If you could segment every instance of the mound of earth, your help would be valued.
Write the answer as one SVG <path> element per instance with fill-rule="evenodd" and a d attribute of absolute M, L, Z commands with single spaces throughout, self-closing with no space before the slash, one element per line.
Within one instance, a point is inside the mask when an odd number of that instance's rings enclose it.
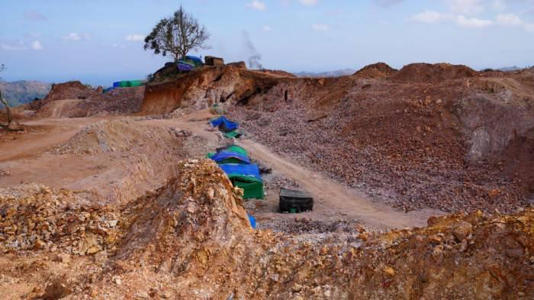
<path fill-rule="evenodd" d="M 259 72 L 275 76 L 288 77 L 296 77 L 295 74 L 290 73 L 286 71 L 280 70 L 275 70 L 263 69 L 259 69 L 261 70 L 256 70 L 254 71 Z"/>
<path fill-rule="evenodd" d="M 87 99 L 98 95 L 102 93 L 102 88 L 96 90 L 89 86 L 83 84 L 79 81 L 70 81 L 65 83 L 53 84 L 49 93 L 43 100 L 44 103 L 57 100 L 72 99 Z"/>
<path fill-rule="evenodd" d="M 1 287 L 7 298 L 33 297 L 42 298 L 78 297 L 127 298 L 282 298 L 286 299 L 327 298 L 345 299 L 350 298 L 532 298 L 534 289 L 529 282 L 534 275 L 532 255 L 534 248 L 534 210 L 528 209 L 514 215 L 485 215 L 481 212 L 430 219 L 428 228 L 392 231 L 384 234 L 370 234 L 359 228 L 340 234 L 307 234 L 299 236 L 252 230 L 242 205 L 241 190 L 235 189 L 217 165 L 207 160 L 178 163 L 179 174 L 160 189 L 123 206 L 115 207 L 89 207 L 67 204 L 76 202 L 72 192 L 25 187 L 15 192 L 0 190 L 0 246 L 4 253 L 0 260 Z"/>
<path fill-rule="evenodd" d="M 107 121 L 108 120 L 95 123 L 84 128 L 75 135 L 66 143 L 55 148 L 54 152 L 61 154 L 91 154 L 109 152 L 127 152 L 145 143 L 158 141 L 163 144 L 171 144 L 177 137 L 177 132 L 171 129 L 163 130 L 157 127 L 142 125 L 135 121 L 131 120 L 119 120 Z M 165 143 L 167 140 L 172 142 Z"/>
<path fill-rule="evenodd" d="M 528 204 L 528 198 L 533 191 L 532 171 L 527 167 L 534 158 L 529 136 L 534 127 L 534 99 L 532 95 L 534 79 L 523 75 L 510 74 L 506 77 L 486 78 L 474 77 L 461 84 L 454 80 L 412 84 L 386 80 L 375 81 L 371 84 L 358 78 L 316 79 L 301 79 L 279 82 L 269 90 L 256 95 L 244 105 L 231 106 L 228 110 L 231 118 L 239 121 L 252 137 L 282 154 L 291 156 L 302 164 L 308 165 L 352 186 L 362 189 L 371 195 L 406 210 L 428 207 L 453 212 L 457 211 L 492 210 L 510 211 Z M 520 156 L 512 155 L 517 148 L 516 141 L 524 150 Z M 284 98 L 284 91 L 288 91 L 289 98 Z"/>
<path fill-rule="evenodd" d="M 59 84 L 53 85 L 51 90 L 47 97 L 42 100 L 35 101 L 29 104 L 29 108 L 37 110 L 37 116 L 41 118 L 49 117 L 56 118 L 66 117 L 68 118 L 110 114 L 126 114 L 138 112 L 141 106 L 142 100 L 144 96 L 144 87 L 117 88 L 104 94 L 101 87 L 94 89 L 82 84 L 77 81 Z"/>
<path fill-rule="evenodd" d="M 462 65 L 455 65 L 443 63 L 437 64 L 416 63 L 414 64 L 410 64 L 405 66 L 394 75 L 392 77 L 393 80 L 400 82 L 420 82 L 431 83 L 440 82 L 446 80 L 450 80 L 468 78 L 477 76 L 478 73 L 469 67 Z"/>
<path fill-rule="evenodd" d="M 240 121 L 249 134 L 264 144 L 334 178 L 404 210 L 410 210 L 428 207 L 451 212 L 482 210 L 512 211 L 527 204 L 532 189 L 532 172 L 521 166 L 521 172 L 510 171 L 534 160 L 528 136 L 534 128 L 534 78 L 526 74 L 511 73 L 494 77 L 476 76 L 476 72 L 466 67 L 444 64 L 412 64 L 390 76 L 388 80 L 368 81 L 357 76 L 334 78 L 286 78 L 230 67 L 204 69 L 192 72 L 177 80 L 148 86 L 141 112 L 145 114 L 167 114 L 179 108 L 205 108 L 215 104 L 222 105 L 232 118 Z M 518 141 L 527 148 L 515 163 L 508 149 L 512 141 Z M 391 71 L 387 66 L 378 64 L 367 69 Z M 504 161 L 510 162 L 510 167 L 504 168 Z M 458 83 L 459 78 L 469 79 Z"/>
<path fill-rule="evenodd" d="M 180 78 L 162 83 L 153 83 L 147 86 L 145 95 L 141 109 L 141 114 L 167 114 L 184 107 L 199 109 L 207 108 L 214 104 L 225 104 L 230 105 L 238 103 L 246 103 L 252 98 L 269 90 L 278 83 L 283 81 L 296 79 L 285 76 L 274 75 L 257 71 L 250 71 L 237 66 L 227 65 L 222 67 L 206 67 L 194 70 L 185 74 L 181 74 Z M 280 92 L 283 98 L 284 90 L 280 90 Z"/>
<path fill-rule="evenodd" d="M 391 76 L 397 72 L 397 70 L 391 67 L 385 63 L 380 62 L 374 64 L 368 65 L 357 71 L 354 75 L 355 76 L 359 78 L 368 78 L 377 79 L 386 78 Z"/>

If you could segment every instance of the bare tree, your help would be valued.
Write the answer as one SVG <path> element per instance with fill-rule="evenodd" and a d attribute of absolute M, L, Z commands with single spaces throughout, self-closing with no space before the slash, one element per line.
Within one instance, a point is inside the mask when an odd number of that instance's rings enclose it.
<path fill-rule="evenodd" d="M 8 102 L 4 99 L 2 95 L 2 91 L 0 89 L 0 101 L 3 105 L 6 111 L 7 119 L 8 122 L 6 128 L 9 130 L 20 130 L 19 126 L 14 121 L 11 112 Z M 4 71 L 5 70 L 5 66 L 6 65 L 2 64 L 0 66 L 0 72 Z"/>
<path fill-rule="evenodd" d="M 176 61 L 185 56 L 192 50 L 197 49 L 207 49 L 206 42 L 209 38 L 209 34 L 204 26 L 199 24 L 197 20 L 193 16 L 189 14 L 181 7 L 176 11 L 172 17 L 165 18 L 159 21 L 152 31 L 145 39 L 144 50 L 153 50 L 155 54 L 161 54 L 165 56 L 169 53 L 173 56 Z"/>

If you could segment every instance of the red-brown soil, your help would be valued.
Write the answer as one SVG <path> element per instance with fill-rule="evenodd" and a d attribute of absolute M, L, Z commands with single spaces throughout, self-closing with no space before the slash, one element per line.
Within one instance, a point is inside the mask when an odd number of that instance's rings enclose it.
<path fill-rule="evenodd" d="M 109 114 L 131 114 L 139 111 L 144 94 L 144 87 L 117 88 L 107 93 L 103 93 L 102 88 L 93 89 L 92 87 L 84 85 L 78 81 L 74 81 L 58 84 L 54 84 L 49 94 L 42 100 L 35 101 L 25 106 L 29 109 L 35 110 L 38 118 L 57 118 L 62 117 L 75 118 Z"/>
<path fill-rule="evenodd" d="M 396 73 L 398 71 L 397 70 L 384 63 L 375 63 L 377 64 L 372 64 L 365 67 L 357 71 L 354 75 L 355 76 L 359 78 L 364 78 L 377 79 L 389 77 Z"/>
<path fill-rule="evenodd" d="M 20 120 L 26 131 L 15 133 L 0 131 L 0 287 L 3 298 L 77 298 L 122 299 L 126 298 L 209 299 L 315 299 L 482 298 L 529 299 L 533 297 L 534 211 L 529 206 L 534 183 L 534 71 L 476 73 L 464 66 L 415 64 L 396 72 L 379 63 L 355 75 L 336 78 L 297 78 L 234 67 L 207 67 L 167 81 L 148 85 L 142 105 L 110 94 L 108 100 L 98 104 L 95 97 L 50 100 L 29 120 Z M 241 189 L 235 189 L 219 167 L 202 156 L 229 141 L 207 124 L 213 104 L 231 118 L 239 121 L 246 136 L 237 143 L 248 149 L 252 159 L 272 168 L 272 174 L 264 176 L 268 199 L 243 202 Z M 314 211 L 296 215 L 276 213 L 276 194 L 281 186 L 300 187 L 316 197 Z M 262 230 L 251 230 L 246 213 L 254 212 Z M 455 214 L 434 218 L 443 211 Z M 132 117 L 116 114 L 140 112 Z"/>
<path fill-rule="evenodd" d="M 531 209 L 512 216 L 475 214 L 432 218 L 426 228 L 395 231 L 384 234 L 369 234 L 361 227 L 345 233 L 299 236 L 250 229 L 238 190 L 234 189 L 228 179 L 212 161 L 184 161 L 176 167 L 181 171 L 162 188 L 121 207 L 90 207 L 82 205 L 70 205 L 78 195 L 69 191 L 55 191 L 41 187 L 22 191 L 12 190 L 0 192 L 0 208 L 3 217 L 0 227 L 1 248 L 5 254 L 0 260 L 2 279 L 0 286 L 10 297 L 48 297 L 133 298 L 138 297 L 189 298 L 334 298 L 339 299 L 362 298 L 530 298 L 534 292 L 530 282 L 533 275 L 531 254 L 534 250 L 533 222 L 534 213 Z M 29 238 L 25 233 L 28 229 L 34 234 Z"/>

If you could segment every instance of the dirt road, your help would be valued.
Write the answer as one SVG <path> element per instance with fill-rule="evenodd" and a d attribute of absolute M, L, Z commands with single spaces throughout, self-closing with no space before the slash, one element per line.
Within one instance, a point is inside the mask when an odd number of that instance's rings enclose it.
<path fill-rule="evenodd" d="M 111 202 L 122 202 L 132 200 L 127 198 L 138 196 L 146 190 L 153 189 L 166 180 L 164 177 L 173 173 L 171 164 L 181 158 L 162 148 L 163 144 L 148 146 L 136 145 L 127 153 L 68 154 L 60 155 L 47 152 L 53 147 L 66 142 L 84 127 L 102 120 L 126 119 L 122 117 L 102 117 L 97 118 L 63 119 L 45 119 L 28 122 L 24 125 L 34 126 L 40 130 L 17 136 L 15 140 L 0 143 L 0 168 L 9 171 L 10 175 L 0 178 L 0 186 L 8 186 L 24 182 L 35 182 L 58 188 L 66 188 L 78 190 L 91 190 Z M 384 229 L 423 226 L 429 216 L 442 214 L 440 211 L 430 210 L 415 211 L 408 214 L 394 210 L 380 203 L 374 202 L 357 190 L 351 189 L 273 152 L 268 147 L 248 139 L 241 139 L 238 143 L 250 152 L 251 157 L 271 167 L 274 172 L 296 182 L 316 199 L 314 212 L 310 213 L 314 219 L 356 219 L 371 229 Z M 190 131 L 192 135 L 182 146 L 189 157 L 203 157 L 207 152 L 212 151 L 222 143 L 220 132 L 210 130 L 207 121 L 211 116 L 208 111 L 198 111 L 177 119 L 150 119 L 133 121 L 132 126 L 138 127 L 147 125 L 157 131 L 173 129 Z M 267 214 L 273 220 L 293 217 L 272 212 Z M 269 196 L 271 202 L 275 203 L 276 191 Z M 166 147 L 175 147 L 170 140 Z M 169 169 L 163 173 L 162 168 Z"/>
<path fill-rule="evenodd" d="M 363 194 L 355 189 L 351 189 L 330 179 L 318 173 L 307 169 L 293 162 L 287 158 L 283 158 L 264 146 L 251 140 L 243 139 L 237 143 L 248 150 L 252 157 L 270 167 L 275 171 L 296 182 L 305 190 L 315 198 L 315 210 L 320 210 L 333 213 L 337 212 L 347 217 L 352 217 L 357 218 L 363 223 L 373 229 L 383 229 L 425 226 L 429 216 L 444 214 L 437 210 L 427 209 L 405 213 L 394 210 L 380 203 L 374 202 L 369 199 Z"/>

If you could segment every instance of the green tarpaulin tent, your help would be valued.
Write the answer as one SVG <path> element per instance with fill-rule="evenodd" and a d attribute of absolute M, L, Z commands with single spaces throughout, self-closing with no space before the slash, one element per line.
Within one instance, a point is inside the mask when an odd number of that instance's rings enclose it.
<path fill-rule="evenodd" d="M 122 81 L 114 82 L 113 87 L 137 87 L 142 86 L 146 83 L 142 80 L 126 80 Z"/>
<path fill-rule="evenodd" d="M 224 150 L 226 151 L 238 153 L 248 157 L 248 153 L 245 149 L 241 147 L 236 145 L 233 145 L 228 147 Z"/>
<path fill-rule="evenodd" d="M 229 177 L 233 185 L 240 188 L 244 189 L 244 194 L 243 199 L 264 199 L 264 195 L 263 182 L 260 180 L 252 176 L 239 175 L 235 174 L 230 174 Z"/>
<path fill-rule="evenodd" d="M 239 138 L 241 135 L 241 133 L 236 130 L 233 131 L 225 133 L 224 134 L 225 137 L 228 138 Z"/>

